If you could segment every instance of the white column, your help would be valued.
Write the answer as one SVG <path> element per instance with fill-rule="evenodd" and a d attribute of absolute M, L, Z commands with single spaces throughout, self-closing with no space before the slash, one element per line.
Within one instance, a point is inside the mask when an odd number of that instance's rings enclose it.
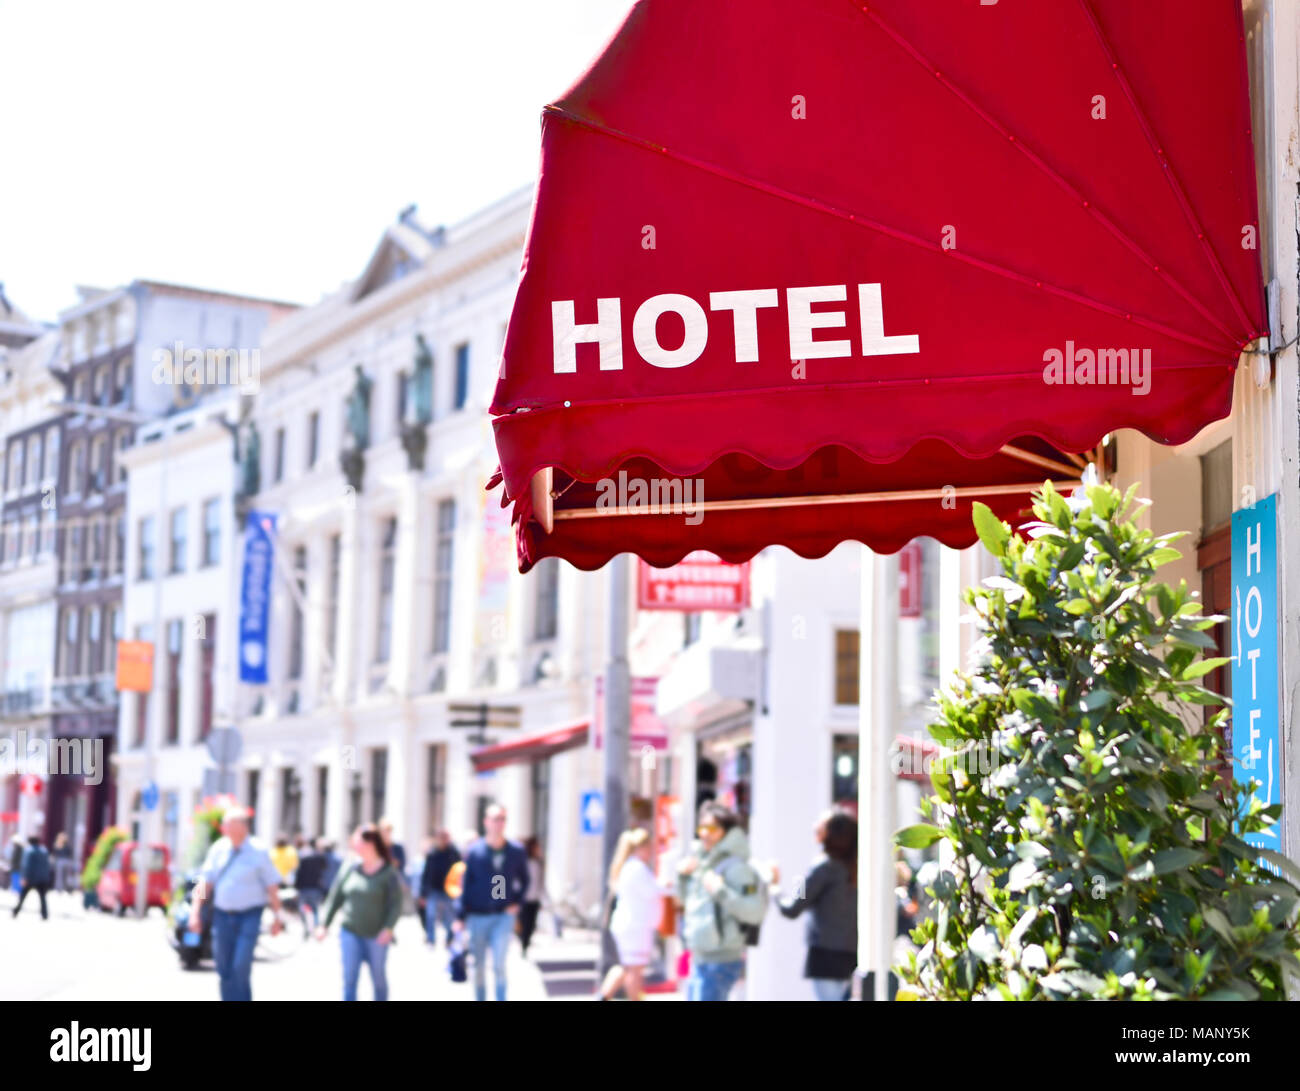
<path fill-rule="evenodd" d="M 887 974 L 892 963 L 896 921 L 893 835 L 896 829 L 895 780 L 888 755 L 898 717 L 897 669 L 898 556 L 874 556 L 864 546 L 862 564 L 860 642 L 859 745 L 859 972 L 874 971 L 875 999 L 887 999 Z"/>
<path fill-rule="evenodd" d="M 359 495 L 350 494 L 343 508 L 341 539 L 340 571 L 336 623 L 336 657 L 334 681 L 334 696 L 338 704 L 346 706 L 354 693 L 359 657 L 360 622 L 358 617 L 359 567 L 363 543 Z"/>
<path fill-rule="evenodd" d="M 432 539 L 420 534 L 421 499 L 418 474 L 408 471 L 398 481 L 397 539 L 394 563 L 394 599 L 392 609 L 392 631 L 388 682 L 395 693 L 404 698 L 411 692 L 415 660 L 425 642 L 417 639 L 416 624 L 418 618 L 427 616 L 424 610 L 417 609 L 419 598 L 417 591 L 420 547 Z"/>

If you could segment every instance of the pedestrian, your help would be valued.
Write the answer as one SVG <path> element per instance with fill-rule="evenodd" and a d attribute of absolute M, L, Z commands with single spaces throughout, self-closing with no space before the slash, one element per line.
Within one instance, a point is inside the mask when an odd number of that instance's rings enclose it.
<path fill-rule="evenodd" d="M 299 856 L 295 877 L 295 887 L 306 933 L 310 933 L 318 923 L 319 908 L 329 888 L 325 883 L 328 861 L 320 841 L 315 845 L 305 842 L 302 852 Z"/>
<path fill-rule="evenodd" d="M 527 899 L 523 902 L 519 914 L 519 930 L 523 954 L 527 955 L 531 939 L 535 931 L 539 914 L 546 896 L 544 880 L 544 867 L 539 839 L 535 836 L 529 836 L 524 843 L 528 873 Z"/>
<path fill-rule="evenodd" d="M 709 800 L 700 806 L 696 840 L 688 854 L 678 863 L 678 898 L 683 910 L 683 940 L 691 958 L 686 999 L 694 1001 L 724 1001 L 743 973 L 748 931 L 760 924 L 766 908 L 767 893 L 763 881 L 749 859 L 749 842 L 736 814 L 721 804 Z"/>
<path fill-rule="evenodd" d="M 506 960 L 517 914 L 528 889 L 527 857 L 521 845 L 507 840 L 505 834 L 507 815 L 504 807 L 494 804 L 484 812 L 485 835 L 474 842 L 465 854 L 462 890 L 455 929 L 468 931 L 474 966 L 475 1000 L 486 1001 L 486 961 L 489 948 L 492 954 L 496 1001 L 505 1001 L 507 988 Z"/>
<path fill-rule="evenodd" d="M 419 895 L 422 904 L 427 942 L 436 945 L 436 931 L 439 924 L 443 926 L 449 948 L 452 940 L 452 924 L 455 916 L 454 899 L 446 890 L 447 878 L 454 865 L 462 860 L 461 854 L 454 844 L 448 831 L 439 829 L 425 858 L 420 882 Z"/>
<path fill-rule="evenodd" d="M 335 916 L 341 912 L 340 943 L 343 966 L 343 1001 L 355 1001 L 362 963 L 368 965 L 375 1001 L 385 1001 L 389 998 L 385 964 L 402 904 L 402 887 L 387 843 L 376 825 L 367 825 L 354 832 L 351 844 L 356 859 L 343 869 L 331 888 L 322 908 L 323 918 L 315 934 L 323 941 Z"/>
<path fill-rule="evenodd" d="M 20 866 L 22 885 L 18 901 L 13 911 L 13 918 L 17 917 L 28 894 L 34 889 L 38 895 L 42 920 L 48 920 L 47 893 L 50 887 L 52 878 L 52 867 L 50 854 L 40 838 L 33 836 L 23 854 Z"/>
<path fill-rule="evenodd" d="M 269 905 L 274 914 L 270 933 L 277 936 L 283 927 L 279 889 L 281 878 L 263 842 L 249 835 L 249 811 L 234 806 L 224 813 L 221 828 L 223 835 L 209 849 L 202 866 L 189 917 L 189 930 L 198 931 L 202 928 L 202 905 L 210 898 L 213 904 L 212 927 L 214 960 L 220 981 L 220 996 L 223 1001 L 251 1001 L 251 977 L 253 958 L 264 910 Z"/>
<path fill-rule="evenodd" d="M 654 957 L 656 933 L 663 914 L 663 894 L 651 866 L 653 843 L 647 830 L 640 828 L 626 831 L 621 835 L 610 868 L 608 886 L 614 900 L 608 928 L 618 950 L 618 965 L 611 967 L 598 994 L 601 1000 L 611 1000 L 621 986 L 631 1001 L 644 999 L 644 971 Z"/>
<path fill-rule="evenodd" d="M 342 861 L 333 842 L 323 837 L 318 840 L 319 848 L 325 858 L 325 868 L 321 884 L 323 889 L 328 891 L 332 886 L 342 865 Z"/>
<path fill-rule="evenodd" d="M 72 848 L 67 833 L 62 831 L 56 836 L 51 853 L 54 870 L 54 878 L 53 889 L 60 892 L 71 892 L 75 887 L 75 874 Z"/>
<path fill-rule="evenodd" d="M 820 852 L 791 895 L 781 896 L 779 888 L 779 869 L 772 867 L 772 891 L 778 909 L 786 918 L 793 919 L 806 912 L 805 937 L 807 948 L 803 976 L 811 981 L 816 998 L 821 1001 L 848 1000 L 857 961 L 857 823 L 853 816 L 838 808 L 825 813 L 813 829 Z"/>
<path fill-rule="evenodd" d="M 22 861 L 26 846 L 25 840 L 21 834 L 15 833 L 11 839 L 9 846 L 9 883 L 11 890 L 15 893 L 20 893 L 22 889 Z"/>
<path fill-rule="evenodd" d="M 299 860 L 298 853 L 286 835 L 280 835 L 270 853 L 271 860 L 281 877 L 281 885 L 290 885 L 297 868 Z"/>
<path fill-rule="evenodd" d="M 385 817 L 380 819 L 378 827 L 388 849 L 389 858 L 398 872 L 399 877 L 405 886 L 407 857 L 403 845 L 394 839 L 394 826 L 391 818 Z"/>

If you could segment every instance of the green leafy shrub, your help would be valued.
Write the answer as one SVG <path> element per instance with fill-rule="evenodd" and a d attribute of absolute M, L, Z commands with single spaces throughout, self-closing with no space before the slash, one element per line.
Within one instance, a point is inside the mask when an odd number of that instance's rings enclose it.
<path fill-rule="evenodd" d="M 1175 590 L 1155 580 L 1156 568 L 1180 556 L 1168 543 L 1178 535 L 1158 537 L 1134 521 L 1145 503 L 1104 484 L 1088 487 L 1085 500 L 1069 502 L 1047 484 L 1034 498 L 1035 522 L 1018 538 L 983 505 L 976 505 L 975 522 L 982 542 L 1000 560 L 1002 574 L 965 593 L 983 637 L 981 663 L 939 694 L 939 720 L 929 728 L 946 756 L 934 766 L 928 823 L 900 831 L 895 841 L 908 848 L 940 843 L 940 861 L 923 869 L 920 883 L 933 899 L 932 911 L 912 936 L 921 949 L 897 969 L 909 992 L 940 999 L 1284 999 L 1285 977 L 1299 969 L 1296 917 L 1298 868 L 1278 853 L 1253 847 L 1242 838 L 1272 826 L 1281 811 L 1250 799 L 1250 786 L 1221 781 L 1223 708 L 1203 724 L 1203 706 L 1226 703 L 1197 680 L 1229 660 L 1196 658 L 1214 643 L 1204 631 L 1221 619 L 1201 616 L 1184 583 Z"/>
<path fill-rule="evenodd" d="M 109 826 L 100 833 L 83 870 L 80 883 L 84 891 L 93 892 L 97 889 L 103 870 L 116 846 L 122 842 L 128 840 L 129 834 L 123 827 Z"/>

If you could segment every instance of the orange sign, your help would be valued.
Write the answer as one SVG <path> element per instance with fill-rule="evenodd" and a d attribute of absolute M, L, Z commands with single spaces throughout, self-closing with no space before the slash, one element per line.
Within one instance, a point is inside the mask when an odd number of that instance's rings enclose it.
<path fill-rule="evenodd" d="M 116 688 L 120 691 L 148 692 L 152 689 L 153 679 L 154 645 L 149 641 L 119 641 L 117 645 Z"/>

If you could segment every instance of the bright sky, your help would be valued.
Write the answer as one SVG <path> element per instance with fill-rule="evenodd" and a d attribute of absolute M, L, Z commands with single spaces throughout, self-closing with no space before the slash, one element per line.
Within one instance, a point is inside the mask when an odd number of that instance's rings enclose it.
<path fill-rule="evenodd" d="M 309 303 L 358 274 L 387 224 L 412 201 L 428 224 L 454 222 L 536 177 L 540 111 L 579 76 L 620 24 L 632 0 L 230 0 L 49 2 L 0 0 L 0 280 L 14 305 L 45 321 L 76 302 L 74 285 L 116 286 L 140 277 Z"/>

